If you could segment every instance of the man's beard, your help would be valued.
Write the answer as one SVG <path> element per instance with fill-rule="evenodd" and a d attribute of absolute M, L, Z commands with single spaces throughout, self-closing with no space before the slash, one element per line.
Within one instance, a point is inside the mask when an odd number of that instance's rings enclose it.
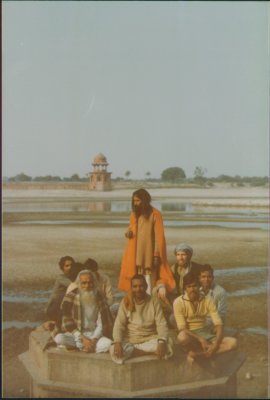
<path fill-rule="evenodd" d="M 134 213 L 138 216 L 140 216 L 142 214 L 143 208 L 141 205 L 134 205 L 132 206 Z"/>
<path fill-rule="evenodd" d="M 85 307 L 86 306 L 93 306 L 97 304 L 96 294 L 96 290 L 86 290 L 79 288 L 80 298 L 81 305 Z"/>

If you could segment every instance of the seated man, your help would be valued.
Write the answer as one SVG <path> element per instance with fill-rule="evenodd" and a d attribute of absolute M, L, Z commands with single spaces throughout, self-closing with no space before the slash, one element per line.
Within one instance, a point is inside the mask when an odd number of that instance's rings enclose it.
<path fill-rule="evenodd" d="M 206 298 L 200 294 L 198 277 L 191 272 L 184 276 L 183 284 L 185 293 L 175 300 L 173 305 L 175 318 L 179 332 L 177 339 L 182 346 L 188 353 L 189 360 L 193 359 L 199 356 L 209 358 L 216 354 L 235 349 L 237 345 L 236 339 L 231 337 L 223 337 L 223 324 L 212 298 Z M 209 314 L 215 327 L 215 335 L 206 325 L 206 319 Z"/>
<path fill-rule="evenodd" d="M 172 272 L 175 283 L 175 288 L 171 293 L 167 293 L 165 301 L 161 298 L 161 304 L 166 319 L 170 327 L 176 328 L 176 324 L 175 319 L 173 313 L 173 309 L 172 305 L 174 300 L 179 296 L 184 293 L 183 286 L 183 278 L 187 273 L 192 272 L 198 275 L 202 265 L 192 261 L 193 250 L 191 246 L 185 243 L 181 243 L 175 246 L 174 252 L 176 259 L 176 261 L 171 267 Z"/>
<path fill-rule="evenodd" d="M 200 288 L 201 293 L 207 298 L 211 298 L 216 306 L 218 313 L 222 320 L 223 324 L 225 324 L 225 320 L 227 308 L 227 294 L 224 288 L 223 288 L 214 282 L 214 273 L 212 268 L 208 263 L 200 268 L 199 279 L 201 287 Z M 208 316 L 206 321 L 208 327 L 213 327 L 212 319 Z"/>
<path fill-rule="evenodd" d="M 103 297 L 98 290 L 95 284 L 95 280 L 91 271 L 84 270 L 79 273 L 77 280 L 78 288 L 71 292 L 65 295 L 62 305 L 62 333 L 58 333 L 54 338 L 54 340 L 58 346 L 64 346 L 69 349 L 76 348 L 82 351 L 99 353 L 108 351 L 112 342 L 109 338 L 104 336 L 110 332 L 107 332 L 108 324 L 104 311 L 106 307 Z"/>
<path fill-rule="evenodd" d="M 73 274 L 72 270 L 75 262 L 73 258 L 69 256 L 63 256 L 59 261 L 59 267 L 63 272 L 57 276 L 54 285 L 46 310 L 46 315 L 49 320 L 51 320 L 47 322 L 55 323 L 59 319 L 60 311 L 60 306 L 63 299 L 65 295 L 67 288 L 70 284 L 72 280 L 72 274 Z"/>
<path fill-rule="evenodd" d="M 136 274 L 131 279 L 131 291 L 125 296 L 120 305 L 113 330 L 113 335 L 114 343 L 110 349 L 110 353 L 113 361 L 119 364 L 123 364 L 124 360 L 132 356 L 136 356 L 150 354 L 155 354 L 159 358 L 167 358 L 172 355 L 172 346 L 168 338 L 168 328 L 160 305 L 158 299 L 147 294 L 147 284 L 144 275 Z"/>
<path fill-rule="evenodd" d="M 108 276 L 98 271 L 98 263 L 93 259 L 89 258 L 83 264 L 84 268 L 82 269 L 85 269 L 90 270 L 93 274 L 97 283 L 98 287 L 98 288 L 103 294 L 108 305 L 110 306 L 112 305 L 114 300 L 112 290 L 112 286 L 110 280 Z M 77 286 L 76 282 L 73 282 L 68 288 L 67 293 L 77 288 Z"/>

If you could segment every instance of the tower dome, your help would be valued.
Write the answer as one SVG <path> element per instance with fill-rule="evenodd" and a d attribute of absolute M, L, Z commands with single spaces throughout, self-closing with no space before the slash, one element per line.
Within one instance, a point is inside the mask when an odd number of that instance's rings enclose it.
<path fill-rule="evenodd" d="M 93 169 L 91 173 L 90 174 L 89 189 L 91 190 L 104 191 L 111 190 L 111 172 L 107 172 L 107 168 L 108 164 L 107 159 L 102 153 L 100 153 L 95 156 L 93 161 L 92 163 Z"/>
<path fill-rule="evenodd" d="M 106 157 L 101 153 L 99 153 L 99 154 L 95 156 L 93 163 L 93 165 L 95 164 L 104 165 L 108 165 L 108 163 Z"/>

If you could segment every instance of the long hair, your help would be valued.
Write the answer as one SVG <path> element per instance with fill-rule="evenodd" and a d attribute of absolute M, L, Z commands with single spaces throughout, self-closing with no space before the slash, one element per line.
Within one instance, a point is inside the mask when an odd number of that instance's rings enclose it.
<path fill-rule="evenodd" d="M 133 192 L 132 197 L 132 209 L 135 214 L 137 218 L 141 215 L 143 215 L 147 218 L 149 218 L 150 214 L 151 214 L 153 209 L 150 203 L 151 203 L 151 198 L 150 194 L 144 189 L 142 188 Z M 139 198 L 142 202 L 141 209 L 140 211 L 136 210 L 134 206 L 134 198 L 135 196 Z"/>

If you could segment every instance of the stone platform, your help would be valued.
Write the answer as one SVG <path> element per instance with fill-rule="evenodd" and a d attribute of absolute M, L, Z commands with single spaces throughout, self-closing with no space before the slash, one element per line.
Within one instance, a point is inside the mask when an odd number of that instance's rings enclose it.
<path fill-rule="evenodd" d="M 31 397 L 56 398 L 111 397 L 137 397 L 220 398 L 236 398 L 236 373 L 246 358 L 242 353 L 232 352 L 217 356 L 212 361 L 204 360 L 200 364 L 196 362 L 191 366 L 187 364 L 185 355 L 176 344 L 174 356 L 168 360 L 158 360 L 153 356 L 138 357 L 128 360 L 122 365 L 118 365 L 112 362 L 109 354 L 89 354 L 77 351 L 71 352 L 54 347 L 44 350 L 48 337 L 48 332 L 37 329 L 30 334 L 29 345 L 29 350 L 19 356 L 30 376 Z"/>

